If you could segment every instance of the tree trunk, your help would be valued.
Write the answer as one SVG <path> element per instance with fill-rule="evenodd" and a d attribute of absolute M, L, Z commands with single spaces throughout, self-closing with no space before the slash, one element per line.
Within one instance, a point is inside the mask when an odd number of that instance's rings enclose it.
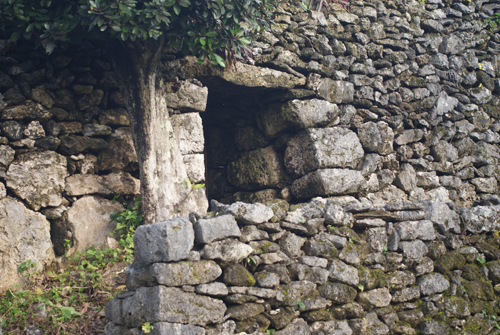
<path fill-rule="evenodd" d="M 115 46 L 108 53 L 112 60 L 123 97 L 131 120 L 133 137 L 139 163 L 140 173 L 143 223 L 148 224 L 163 221 L 178 215 L 186 215 L 186 207 L 195 208 L 194 200 L 189 197 L 191 190 L 187 181 L 187 176 L 180 151 L 170 121 L 163 87 L 157 77 L 157 71 L 164 41 L 162 37 L 157 41 L 150 39 L 143 41 L 129 42 Z"/>

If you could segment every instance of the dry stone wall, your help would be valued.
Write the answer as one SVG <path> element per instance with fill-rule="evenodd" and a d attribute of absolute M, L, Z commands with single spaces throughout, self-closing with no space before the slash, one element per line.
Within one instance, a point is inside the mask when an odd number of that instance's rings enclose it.
<path fill-rule="evenodd" d="M 490 31 L 484 19 L 500 11 L 499 1 L 393 1 L 351 1 L 350 12 L 334 6 L 330 13 L 303 12 L 298 6 L 282 7 L 271 31 L 263 33 L 253 45 L 254 60 L 220 72 L 209 66 L 196 66 L 196 59 L 165 56 L 163 71 L 167 81 L 196 80 L 209 88 L 206 112 L 202 113 L 206 142 L 208 195 L 212 200 L 211 211 L 139 228 L 134 241 L 138 258 L 128 269 L 127 290 L 108 303 L 106 334 L 141 334 L 140 327 L 146 322 L 153 324 L 152 334 L 265 334 L 274 329 L 276 335 L 327 334 L 498 334 L 499 250 L 500 199 L 498 193 L 499 142 L 500 40 L 497 27 Z M 176 243 L 181 230 L 187 243 Z"/>
<path fill-rule="evenodd" d="M 106 317 L 110 320 L 103 333 L 109 335 L 142 334 L 141 327 L 147 322 L 153 326 L 152 334 L 178 335 L 267 334 L 268 329 L 279 335 L 450 334 L 499 334 L 496 320 L 499 310 L 500 277 L 498 273 L 500 249 L 498 233 L 486 234 L 500 229 L 500 197 L 491 196 L 470 209 L 459 210 L 456 206 L 430 200 L 395 202 L 379 207 L 358 200 L 350 195 L 325 198 L 317 197 L 308 202 L 290 206 L 285 200 L 274 200 L 265 204 L 237 202 L 227 206 L 212 199 L 210 212 L 202 217 L 196 214 L 138 228 L 134 237 L 135 262 L 127 268 L 126 290 L 106 304 Z"/>

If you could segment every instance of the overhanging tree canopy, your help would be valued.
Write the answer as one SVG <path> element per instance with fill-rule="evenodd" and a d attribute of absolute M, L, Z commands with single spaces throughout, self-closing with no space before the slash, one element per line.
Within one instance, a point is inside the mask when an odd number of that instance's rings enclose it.
<path fill-rule="evenodd" d="M 44 47 L 47 53 L 51 53 L 55 47 L 63 47 L 87 38 L 99 42 L 112 62 L 120 84 L 120 89 L 132 122 L 132 130 L 140 166 L 142 202 L 145 223 L 152 223 L 170 218 L 173 206 L 169 198 L 173 181 L 172 153 L 169 144 L 168 114 L 164 100 L 158 91 L 156 74 L 162 49 L 167 42 L 187 54 L 197 55 L 200 61 L 209 60 L 214 64 L 222 66 L 248 54 L 251 35 L 268 25 L 272 13 L 282 0 L 152 0 L 146 1 L 124 0 L 0 0 L 0 26 L 16 40 L 22 37 Z"/>

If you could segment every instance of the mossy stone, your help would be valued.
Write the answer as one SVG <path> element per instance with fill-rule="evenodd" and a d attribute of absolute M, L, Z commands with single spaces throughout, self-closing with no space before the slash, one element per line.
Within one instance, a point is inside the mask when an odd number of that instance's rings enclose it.
<path fill-rule="evenodd" d="M 482 300 L 490 300 L 495 299 L 495 296 L 491 282 L 471 281 L 463 282 L 462 285 L 467 294 L 471 300 L 479 299 Z"/>
<path fill-rule="evenodd" d="M 387 278 L 384 272 L 380 269 L 364 269 L 359 271 L 359 275 L 360 283 L 364 286 L 364 290 L 370 290 L 386 286 L 387 282 Z"/>
<path fill-rule="evenodd" d="M 323 310 L 316 310 L 304 313 L 301 314 L 301 318 L 302 316 L 307 322 L 312 323 L 320 321 L 330 321 L 335 319 L 332 313 L 326 310 L 322 309 Z"/>
<path fill-rule="evenodd" d="M 281 221 L 286 215 L 289 208 L 289 205 L 287 201 L 280 199 L 273 199 L 273 200 L 266 202 L 265 205 L 272 209 L 274 214 L 274 215 L 270 220 L 270 222 L 274 222 L 273 223 Z"/>
<path fill-rule="evenodd" d="M 443 274 L 449 271 L 457 269 L 465 265 L 466 261 L 465 257 L 457 252 L 450 252 L 446 253 L 437 259 L 434 264 L 437 271 Z"/>
<path fill-rule="evenodd" d="M 239 264 L 229 266 L 224 269 L 223 280 L 225 284 L 236 286 L 255 286 L 256 281 L 252 274 L 243 266 Z"/>

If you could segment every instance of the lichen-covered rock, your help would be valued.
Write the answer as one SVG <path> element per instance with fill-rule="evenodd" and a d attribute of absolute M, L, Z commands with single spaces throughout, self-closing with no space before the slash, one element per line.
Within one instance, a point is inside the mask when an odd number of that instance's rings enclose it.
<path fill-rule="evenodd" d="M 426 202 L 426 217 L 433 222 L 440 233 L 445 233 L 449 231 L 457 234 L 461 232 L 461 229 L 459 224 L 460 220 L 459 215 L 455 212 L 450 209 L 446 204 L 442 203 L 429 201 L 430 202 Z"/>
<path fill-rule="evenodd" d="M 354 334 L 366 335 L 371 334 L 375 334 L 380 335 L 389 333 L 389 327 L 383 323 L 379 320 L 376 313 L 367 313 L 364 318 L 354 319 L 349 320 L 348 322 Z"/>
<path fill-rule="evenodd" d="M 22 283 L 23 274 L 18 272 L 18 268 L 22 262 L 31 261 L 37 264 L 35 268 L 37 271 L 41 271 L 54 260 L 54 251 L 51 241 L 50 228 L 50 224 L 42 214 L 36 213 L 30 210 L 20 201 L 10 197 L 5 197 L 0 200 L 0 210 L 3 214 L 0 219 L 0 266 L 0 275 L 3 279 L 0 285 L 0 291 L 4 291 L 8 289 L 13 289 L 15 285 Z"/>
<path fill-rule="evenodd" d="M 469 209 L 465 208 L 461 209 L 460 213 L 465 222 L 465 226 L 467 230 L 474 234 L 478 234 L 492 231 L 497 230 L 500 224 L 500 204 L 495 206 L 477 206 Z"/>
<path fill-rule="evenodd" d="M 285 165 L 289 173 L 297 176 L 301 176 L 316 169 L 333 168 L 339 167 L 344 168 L 348 167 L 353 168 L 357 166 L 364 154 L 364 152 L 358 138 L 355 133 L 345 128 L 339 127 L 319 129 L 313 128 L 300 133 L 288 142 L 288 146 L 285 152 Z"/>
<path fill-rule="evenodd" d="M 18 155 L 10 165 L 6 175 L 6 186 L 27 203 L 33 210 L 38 210 L 42 207 L 46 207 L 50 206 L 55 207 L 59 206 L 62 202 L 62 192 L 65 187 L 65 179 L 68 175 L 66 158 L 60 154 L 50 151 L 45 151 L 41 152 L 30 152 Z"/>

